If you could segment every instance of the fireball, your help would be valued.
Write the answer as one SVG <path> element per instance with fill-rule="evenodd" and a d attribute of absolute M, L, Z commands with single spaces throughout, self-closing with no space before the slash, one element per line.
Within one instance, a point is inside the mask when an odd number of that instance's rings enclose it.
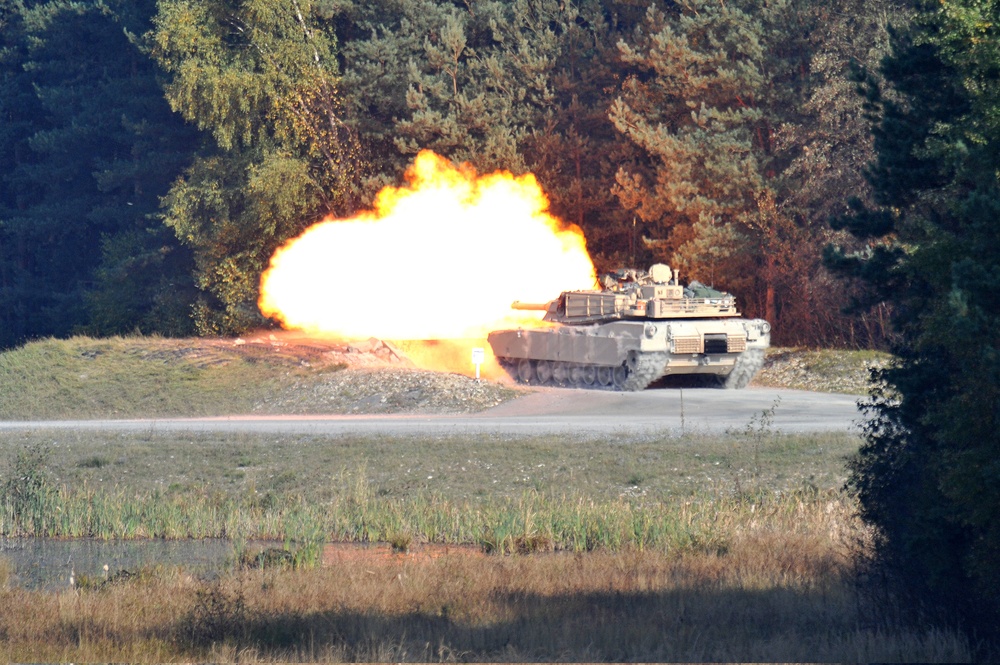
<path fill-rule="evenodd" d="M 557 220 L 548 211 L 548 201 L 533 174 L 515 176 L 505 171 L 480 176 L 468 165 L 457 166 L 430 151 L 421 152 L 406 174 L 406 185 L 382 189 L 372 209 L 347 220 L 325 219 L 277 250 L 262 278 L 259 305 L 262 313 L 281 322 L 283 327 L 347 339 L 375 337 L 388 340 L 479 340 L 484 344 L 490 330 L 537 324 L 540 313 L 511 310 L 512 301 L 548 302 L 562 291 L 593 288 L 596 276 L 581 229 Z"/>

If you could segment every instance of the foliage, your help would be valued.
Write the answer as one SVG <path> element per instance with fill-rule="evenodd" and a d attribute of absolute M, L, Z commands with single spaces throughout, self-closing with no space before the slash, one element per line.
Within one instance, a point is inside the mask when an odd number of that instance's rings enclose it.
<path fill-rule="evenodd" d="M 218 581 L 210 586 L 197 589 L 194 605 L 186 617 L 181 620 L 179 628 L 179 638 L 194 645 L 203 647 L 228 640 L 245 641 L 251 637 L 252 616 L 247 606 L 244 589 L 240 586 L 234 590 L 228 589 Z"/>
<path fill-rule="evenodd" d="M 551 197 L 554 212 L 584 229 L 598 272 L 611 271 L 626 266 L 645 266 L 652 258 L 642 243 L 634 212 L 621 205 L 614 191 L 615 176 L 622 164 L 631 164 L 640 158 L 641 149 L 615 126 L 609 114 L 630 67 L 622 61 L 619 44 L 633 38 L 645 15 L 646 5 L 627 1 L 592 0 L 578 3 L 559 26 L 561 50 L 552 79 L 556 105 L 543 127 L 535 131 L 529 150 L 532 166 Z"/>
<path fill-rule="evenodd" d="M 764 54 L 759 23 L 737 7 L 704 1 L 682 11 L 675 18 L 652 6 L 633 46 L 622 42 L 622 61 L 634 68 L 610 113 L 616 127 L 644 149 L 652 162 L 647 170 L 621 168 L 617 176 L 619 197 L 627 208 L 634 209 L 662 242 L 661 258 L 675 257 L 681 269 L 711 281 L 719 260 L 734 260 L 748 240 L 736 225 L 746 228 L 742 218 L 749 210 L 748 202 L 762 186 L 752 147 L 752 127 L 762 119 L 762 111 L 747 103 L 763 85 L 763 73 L 759 67 Z M 712 235 L 712 257 L 694 250 L 698 237 Z"/>
<path fill-rule="evenodd" d="M 534 171 L 551 200 L 553 213 L 583 228 L 599 271 L 667 259 L 693 277 L 736 292 L 746 313 L 771 318 L 778 344 L 865 346 L 883 342 L 886 307 L 841 312 L 862 290 L 831 280 L 819 257 L 831 238 L 858 251 L 865 249 L 825 226 L 826 216 L 845 213 L 842 190 L 869 196 L 859 171 L 872 150 L 858 99 L 849 95 L 848 61 L 874 65 L 886 48 L 885 25 L 904 11 L 893 0 L 812 2 L 576 0 L 385 0 L 208 0 L 100 0 L 96 2 L 0 0 L 0 347 L 43 335 L 153 331 L 174 335 L 236 333 L 265 323 L 256 306 L 259 277 L 276 247 L 322 217 L 349 215 L 369 204 L 380 187 L 396 183 L 415 151 L 426 147 L 484 170 Z"/>
<path fill-rule="evenodd" d="M 412 155 L 427 147 L 460 161 L 471 161 L 484 170 L 506 169 L 518 172 L 526 170 L 522 147 L 532 128 L 538 125 L 554 98 L 548 81 L 559 43 L 548 23 L 558 17 L 558 3 L 551 0 L 530 3 L 519 0 L 509 3 L 481 2 L 473 13 L 440 3 L 432 10 L 438 15 L 431 30 L 431 39 L 425 38 L 422 59 L 412 63 L 408 71 L 409 86 L 406 99 L 411 114 L 396 125 L 398 147 L 403 154 Z"/>
<path fill-rule="evenodd" d="M 50 451 L 38 443 L 14 451 L 7 478 L 0 489 L 0 501 L 12 514 L 14 521 L 14 530 L 22 530 L 29 532 L 45 533 L 46 514 L 50 507 L 48 499 L 53 490 L 47 467 Z"/>
<path fill-rule="evenodd" d="M 995 339 L 1000 320 L 1000 186 L 997 182 L 1000 101 L 993 81 L 1000 62 L 995 3 L 954 2 L 922 5 L 912 28 L 895 34 L 892 54 L 879 70 L 883 80 L 863 71 L 862 85 L 875 125 L 877 158 L 869 172 L 877 205 L 853 204 L 855 213 L 838 221 L 871 247 L 867 254 L 831 253 L 831 260 L 842 269 L 865 280 L 875 295 L 894 303 L 898 363 L 879 374 L 883 384 L 870 403 L 865 445 L 852 465 L 851 487 L 861 501 L 861 516 L 878 530 L 877 557 L 926 609 L 995 639 L 1000 621 L 1000 464 L 1000 356 Z"/>
<path fill-rule="evenodd" d="M 833 96 L 851 54 L 836 50 L 846 37 L 826 8 L 790 0 L 766 4 L 694 2 L 663 10 L 653 5 L 633 38 L 618 43 L 627 74 L 609 113 L 617 128 L 640 148 L 638 155 L 618 168 L 614 190 L 625 209 L 633 210 L 642 223 L 643 241 L 655 258 L 676 263 L 688 276 L 738 292 L 746 312 L 773 322 L 778 343 L 851 344 L 877 342 L 881 331 L 846 329 L 852 325 L 840 310 L 845 291 L 830 280 L 820 261 L 829 233 L 824 214 L 852 164 L 844 162 L 864 153 L 867 142 L 859 136 L 860 110 Z M 862 54 L 871 59 L 879 49 Z"/>
<path fill-rule="evenodd" d="M 156 77 L 156 67 L 139 48 L 135 35 L 144 31 L 155 8 L 155 1 L 79 3 L 62 0 L 23 2 L 5 0 L 0 7 L 0 117 L 0 308 L 0 348 L 32 336 L 68 333 L 86 327 L 103 334 L 139 330 L 184 333 L 190 330 L 188 306 L 192 295 L 189 258 L 166 228 L 150 219 L 169 183 L 191 153 L 193 133 L 170 113 Z"/>
<path fill-rule="evenodd" d="M 259 278 L 275 249 L 317 219 L 332 212 L 352 209 L 357 193 L 352 187 L 360 167 L 354 134 L 342 118 L 336 44 L 331 15 L 323 2 L 259 0 L 251 2 L 161 0 L 149 40 L 155 60 L 171 75 L 165 94 L 173 109 L 212 136 L 164 200 L 164 221 L 194 253 L 196 284 L 203 294 L 195 310 L 195 324 L 202 334 L 233 334 L 264 323 L 256 307 Z"/>
<path fill-rule="evenodd" d="M 420 147 L 429 147 L 454 160 L 471 162 L 480 171 L 503 169 L 519 173 L 531 170 L 539 177 L 557 215 L 584 228 L 596 261 L 606 269 L 621 267 L 621 221 L 625 218 L 610 191 L 618 152 L 625 143 L 607 119 L 608 91 L 617 86 L 617 53 L 614 43 L 635 24 L 627 16 L 636 12 L 624 2 L 590 0 L 568 3 L 551 0 L 510 2 L 480 1 L 463 6 L 432 0 L 380 4 L 354 3 L 343 14 L 344 86 L 368 154 L 382 167 L 368 183 L 369 197 L 379 186 L 392 182 Z"/>

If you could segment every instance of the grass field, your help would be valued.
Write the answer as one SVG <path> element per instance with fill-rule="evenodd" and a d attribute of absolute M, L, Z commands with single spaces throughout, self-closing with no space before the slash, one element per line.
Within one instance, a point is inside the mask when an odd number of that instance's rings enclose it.
<path fill-rule="evenodd" d="M 5 510 L 0 511 L 0 533 L 7 535 L 44 535 L 66 537 L 229 537 L 284 539 L 307 528 L 346 540 L 384 540 L 403 532 L 421 541 L 484 545 L 502 529 L 511 539 L 538 531 L 556 548 L 578 550 L 600 545 L 657 545 L 709 539 L 711 520 L 691 529 L 688 517 L 674 515 L 677 505 L 708 506 L 717 501 L 761 500 L 779 495 L 818 496 L 837 492 L 844 481 L 844 459 L 857 448 L 858 440 L 848 434 L 782 435 L 774 432 L 634 440 L 625 439 L 565 441 L 559 438 L 424 438 L 374 439 L 247 435 L 112 434 L 56 431 L 3 435 L 11 454 L 4 477 L 24 479 L 7 487 Z M 671 525 L 688 523 L 679 533 Z M 532 514 L 531 525 L 525 524 L 525 512 Z"/>
<path fill-rule="evenodd" d="M 13 586 L 10 564 L 0 561 L 0 657 L 9 661 L 641 661 L 966 661 L 975 653 L 960 634 L 899 621 L 895 601 L 855 567 L 868 538 L 843 490 L 845 460 L 860 444 L 849 434 L 786 435 L 751 425 L 719 436 L 606 437 L 425 437 L 383 438 L 46 431 L 0 433 L 0 535 L 118 538 L 232 538 L 243 561 L 218 576 L 197 577 L 181 568 L 154 567 L 86 579 L 62 591 L 34 591 Z M 277 408 L 346 371 L 340 366 L 304 366 L 279 357 L 261 361 L 177 340 L 76 340 L 40 342 L 0 356 L 0 377 L 16 389 L 0 395 L 0 418 L 45 418 L 222 413 Z M 253 538 L 270 538 L 289 555 L 271 566 L 254 557 Z M 392 544 L 381 548 L 330 548 L 333 541 Z M 513 395 L 499 392 L 484 397 L 483 404 Z"/>
<path fill-rule="evenodd" d="M 486 408 L 518 395 L 515 389 L 493 382 L 477 382 L 465 376 L 421 371 L 399 365 L 378 364 L 372 356 L 355 355 L 373 362 L 371 367 L 351 368 L 336 360 L 344 354 L 330 354 L 304 341 L 238 345 L 232 340 L 206 339 L 170 339 L 151 337 L 93 339 L 85 336 L 61 340 L 41 340 L 0 354 L 0 420 L 33 420 L 224 415 L 234 414 L 343 413 L 395 410 L 426 403 L 431 410 L 459 412 Z M 439 402 L 439 393 L 455 393 L 453 402 Z M 386 407 L 373 410 L 367 403 L 373 397 Z M 413 393 L 424 395 L 415 404 Z"/>
<path fill-rule="evenodd" d="M 139 341 L 126 338 L 95 339 L 82 337 L 65 340 L 43 340 L 0 354 L 0 380 L 5 387 L 0 396 L 0 418 L 8 420 L 83 417 L 120 417 L 182 414 L 205 415 L 221 412 L 244 412 L 252 409 L 263 395 L 279 391 L 301 370 L 289 364 L 282 371 L 275 368 L 262 372 L 256 363 L 221 352 L 206 345 L 195 345 L 169 339 L 143 338 Z"/>
<path fill-rule="evenodd" d="M 244 540 L 260 536 L 279 539 L 304 567 L 237 568 L 217 579 L 199 579 L 175 569 L 145 569 L 126 579 L 56 593 L 7 588 L 0 591 L 0 656 L 9 660 L 160 661 L 417 660 L 953 661 L 970 659 L 970 645 L 957 634 L 896 622 L 892 601 L 855 575 L 853 557 L 866 538 L 841 490 L 844 457 L 856 449 L 859 440 L 848 435 L 788 436 L 772 432 L 647 440 L 568 441 L 557 438 L 331 439 L 304 437 L 129 435 L 38 431 L 4 438 L 9 470 L 36 454 L 27 475 L 53 491 L 38 523 L 85 531 L 62 535 L 151 536 L 221 535 Z M 401 554 L 359 551 L 318 567 L 323 542 L 330 540 L 394 542 Z M 7 493 L 2 531 L 30 526 Z M 444 555 L 433 543 L 455 546 Z"/>
<path fill-rule="evenodd" d="M 760 488 L 786 492 L 801 489 L 834 490 L 845 481 L 845 459 L 858 448 L 858 437 L 846 433 L 784 434 L 769 431 L 760 437 L 745 434 L 668 436 L 656 439 L 617 437 L 568 441 L 556 436 L 525 438 L 483 435 L 478 437 L 329 438 L 303 435 L 172 433 L 111 434 L 54 430 L 3 434 L 6 450 L 39 446 L 46 450 L 46 468 L 54 484 L 105 490 L 122 488 L 141 493 L 181 494 L 206 490 L 236 498 L 251 494 L 298 495 L 309 501 L 324 502 L 341 493 L 344 478 L 362 477 L 379 497 L 410 499 L 431 494 L 453 501 L 518 496 L 528 491 L 554 496 L 582 494 L 599 502 L 625 496 L 661 499 L 705 494 L 750 493 Z"/>

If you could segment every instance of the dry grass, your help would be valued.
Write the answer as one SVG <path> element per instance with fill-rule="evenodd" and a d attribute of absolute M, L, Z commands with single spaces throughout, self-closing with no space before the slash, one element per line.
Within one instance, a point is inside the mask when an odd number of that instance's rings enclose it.
<path fill-rule="evenodd" d="M 168 570 L 102 589 L 45 593 L 16 589 L 0 592 L 0 657 L 9 660 L 110 661 L 240 660 L 245 661 L 536 661 L 540 660 L 743 661 L 906 661 L 937 662 L 970 660 L 969 646 L 957 635 L 931 629 L 917 630 L 882 624 L 851 582 L 848 544 L 855 531 L 848 507 L 833 501 L 797 506 L 725 525 L 733 534 L 727 552 L 673 555 L 653 550 L 499 557 L 456 553 L 434 558 L 409 555 L 341 558 L 335 566 L 309 570 L 242 571 L 208 583 Z"/>

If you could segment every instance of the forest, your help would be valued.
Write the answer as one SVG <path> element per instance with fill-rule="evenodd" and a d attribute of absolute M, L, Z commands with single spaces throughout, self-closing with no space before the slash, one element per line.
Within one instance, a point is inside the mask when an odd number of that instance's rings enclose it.
<path fill-rule="evenodd" d="M 830 227 L 830 219 L 848 211 L 848 199 L 871 197 L 863 167 L 874 157 L 870 124 L 852 70 L 876 66 L 889 49 L 889 26 L 905 23 L 913 8 L 890 0 L 663 1 L 635 0 L 249 0 L 101 0 L 88 2 L 1 0 L 0 13 L 0 349 L 38 337 L 85 333 L 234 334 L 266 325 L 256 306 L 259 277 L 276 247 L 327 215 L 341 217 L 366 208 L 379 188 L 396 182 L 418 151 L 425 148 L 480 170 L 536 174 L 558 217 L 582 228 L 599 272 L 666 261 L 688 276 L 735 293 L 745 313 L 772 321 L 777 344 L 856 347 L 885 346 L 887 337 L 887 305 L 859 302 L 857 285 L 833 277 L 821 258 L 828 245 L 864 252 L 867 244 Z"/>

